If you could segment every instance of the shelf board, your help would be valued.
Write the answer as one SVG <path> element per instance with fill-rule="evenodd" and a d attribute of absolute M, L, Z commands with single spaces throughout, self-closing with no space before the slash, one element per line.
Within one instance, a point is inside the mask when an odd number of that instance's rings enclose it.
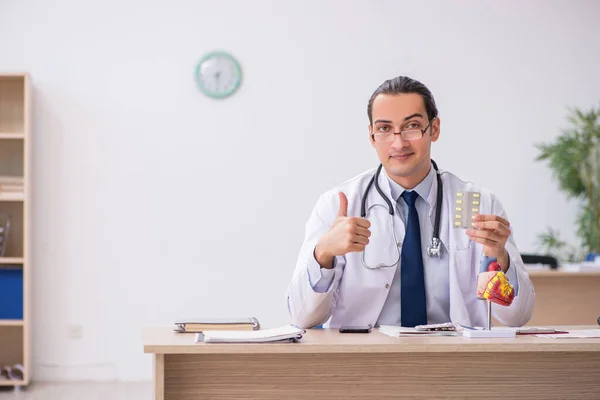
<path fill-rule="evenodd" d="M 23 78 L 29 76 L 29 73 L 24 71 L 7 71 L 5 72 L 1 72 L 0 75 L 0 80 L 6 78 L 10 79 L 19 78 Z"/>
<path fill-rule="evenodd" d="M 0 386 L 23 386 L 25 385 L 25 381 L 21 380 L 0 380 Z"/>
<path fill-rule="evenodd" d="M 16 327 L 20 326 L 24 326 L 24 321 L 22 320 L 1 320 L 0 318 L 0 326 L 16 326 Z"/>
<path fill-rule="evenodd" d="M 20 257 L 0 257 L 0 265 L 7 264 L 23 264 L 24 262 L 24 258 Z"/>
<path fill-rule="evenodd" d="M 0 132 L 0 139 L 24 139 L 25 137 L 24 133 L 8 133 Z"/>
<path fill-rule="evenodd" d="M 25 197 L 25 196 L 23 192 L 1 192 L 0 190 L 0 201 L 24 201 Z"/>

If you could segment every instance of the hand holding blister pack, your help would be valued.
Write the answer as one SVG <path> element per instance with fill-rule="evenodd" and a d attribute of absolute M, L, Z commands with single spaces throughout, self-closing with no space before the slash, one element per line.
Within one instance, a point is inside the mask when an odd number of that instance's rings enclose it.
<path fill-rule="evenodd" d="M 491 332 L 487 337 L 493 336 L 491 329 L 491 304 L 494 303 L 504 306 L 509 306 L 512 302 L 514 298 L 514 287 L 509 282 L 506 276 L 502 271 L 495 257 L 488 257 L 484 255 L 481 260 L 477 284 L 477 298 L 483 300 L 487 300 L 488 317 L 487 320 L 487 330 Z M 481 203 L 481 195 L 477 192 L 457 192 L 455 198 L 454 227 L 458 229 L 475 229 L 475 217 L 480 213 Z"/>

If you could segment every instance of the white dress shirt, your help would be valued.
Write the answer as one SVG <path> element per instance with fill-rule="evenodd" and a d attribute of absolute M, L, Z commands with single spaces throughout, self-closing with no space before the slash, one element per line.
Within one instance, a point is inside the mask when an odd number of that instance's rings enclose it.
<path fill-rule="evenodd" d="M 431 241 L 433 233 L 433 228 L 435 221 L 435 212 L 431 213 L 431 219 L 429 215 L 430 205 L 427 200 L 433 185 L 437 185 L 435 171 L 432 166 L 426 178 L 413 189 L 419 196 L 416 201 L 415 206 L 418 212 L 421 237 L 422 256 L 424 269 L 427 315 L 427 324 L 450 322 L 449 264 L 448 251 L 443 248 L 441 252 L 441 257 L 428 257 L 427 248 Z M 401 306 L 400 302 L 401 296 L 400 267 L 396 271 L 387 298 L 377 322 L 380 325 L 400 325 L 401 317 Z M 396 211 L 406 226 L 408 212 L 408 206 L 400 196 L 406 189 L 395 182 L 386 174 L 392 196 L 396 201 Z M 398 230 L 403 228 L 398 224 L 394 224 L 397 237 L 401 237 Z"/>

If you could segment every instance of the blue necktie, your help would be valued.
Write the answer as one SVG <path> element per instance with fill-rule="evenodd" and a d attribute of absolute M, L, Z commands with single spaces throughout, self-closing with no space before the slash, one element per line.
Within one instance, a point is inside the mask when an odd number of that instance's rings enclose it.
<path fill-rule="evenodd" d="M 420 234 L 420 227 L 418 215 L 415 205 L 418 193 L 414 191 L 404 191 L 401 196 L 409 207 L 404 241 L 402 246 L 401 259 L 401 326 L 406 327 L 412 327 L 423 324 L 427 324 L 426 301 L 424 278 L 424 268 L 423 264 Z"/>

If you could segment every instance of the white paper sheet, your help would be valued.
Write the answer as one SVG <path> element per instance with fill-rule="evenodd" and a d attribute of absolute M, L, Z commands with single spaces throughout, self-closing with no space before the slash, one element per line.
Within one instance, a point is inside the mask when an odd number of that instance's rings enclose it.
<path fill-rule="evenodd" d="M 600 329 L 589 329 L 587 330 L 570 330 L 565 334 L 555 334 L 557 335 L 552 334 L 536 335 L 535 336 L 543 338 L 564 339 L 592 338 L 600 338 Z"/>

